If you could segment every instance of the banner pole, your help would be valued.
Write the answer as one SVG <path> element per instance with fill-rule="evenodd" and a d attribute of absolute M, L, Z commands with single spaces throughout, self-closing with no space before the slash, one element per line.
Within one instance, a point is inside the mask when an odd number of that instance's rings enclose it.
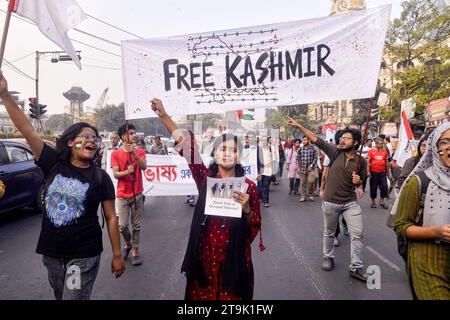
<path fill-rule="evenodd" d="M 370 120 L 372 112 L 372 107 L 374 98 L 373 97 L 370 99 L 369 106 L 368 115 L 364 131 L 361 144 L 359 153 L 359 157 L 362 157 L 362 151 L 367 139 L 367 134 Z M 359 161 L 358 160 L 357 165 L 356 173 L 358 173 L 360 169 L 360 165 L 361 161 Z"/>
<path fill-rule="evenodd" d="M 135 210 L 137 210 L 137 205 L 135 187 L 135 176 L 133 172 L 132 177 L 132 183 L 133 201 L 133 205 Z M 130 142 L 129 133 L 128 134 L 129 129 L 128 124 L 128 120 L 126 120 L 125 126 L 126 124 L 127 141 Z M 130 152 L 129 155 L 130 165 L 132 165 L 132 156 Z"/>
<path fill-rule="evenodd" d="M 6 45 L 7 38 L 9 29 L 10 22 L 12 14 L 12 10 L 8 7 L 8 10 L 6 16 L 2 39 L 0 50 L 0 70 L 1 70 L 3 62 Z"/>

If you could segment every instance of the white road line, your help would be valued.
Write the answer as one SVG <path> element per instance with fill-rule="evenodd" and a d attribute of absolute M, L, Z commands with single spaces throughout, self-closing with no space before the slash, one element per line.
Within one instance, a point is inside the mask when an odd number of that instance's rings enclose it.
<path fill-rule="evenodd" d="M 381 260 L 392 268 L 396 270 L 397 271 L 401 272 L 403 270 L 400 268 L 388 259 L 378 252 L 372 248 L 367 246 L 366 247 L 367 251 L 368 250 Z"/>
<path fill-rule="evenodd" d="M 301 266 L 311 277 L 307 279 L 311 282 L 313 286 L 317 291 L 319 295 L 321 300 L 325 300 L 329 299 L 328 289 L 323 283 L 318 273 L 306 263 L 305 257 L 300 249 L 295 244 L 294 237 L 290 236 L 288 231 L 284 224 L 281 223 L 278 218 L 279 217 L 278 213 L 272 216 L 272 217 L 280 231 L 283 237 L 293 252 L 298 262 Z"/>
<path fill-rule="evenodd" d="M 2 275 L 0 275 L 0 281 L 2 281 L 8 278 L 8 275 L 4 274 Z"/>

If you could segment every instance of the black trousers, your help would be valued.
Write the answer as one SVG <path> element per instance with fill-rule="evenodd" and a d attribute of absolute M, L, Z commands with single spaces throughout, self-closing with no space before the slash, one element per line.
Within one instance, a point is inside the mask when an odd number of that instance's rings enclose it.
<path fill-rule="evenodd" d="M 388 192 L 387 181 L 387 177 L 386 173 L 377 173 L 371 172 L 370 185 L 370 191 L 371 199 L 374 200 L 377 198 L 378 191 L 378 187 L 380 190 L 380 194 L 381 198 L 387 198 Z"/>
<path fill-rule="evenodd" d="M 290 192 L 295 192 L 297 195 L 299 190 L 300 184 L 300 179 L 290 178 L 289 179 L 289 188 Z"/>
<path fill-rule="evenodd" d="M 262 179 L 262 194 L 261 196 L 263 203 L 269 203 L 269 198 L 270 186 L 273 176 L 264 176 L 263 174 Z"/>

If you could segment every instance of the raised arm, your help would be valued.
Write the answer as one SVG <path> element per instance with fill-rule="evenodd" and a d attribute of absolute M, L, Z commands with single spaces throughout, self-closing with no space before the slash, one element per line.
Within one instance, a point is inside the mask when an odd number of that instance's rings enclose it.
<path fill-rule="evenodd" d="M 151 105 L 152 109 L 161 120 L 168 131 L 173 138 L 179 143 L 181 143 L 184 137 L 183 135 L 175 123 L 167 113 L 165 110 L 161 100 L 155 98 L 151 101 Z"/>
<path fill-rule="evenodd" d="M 44 144 L 42 139 L 35 131 L 32 125 L 23 112 L 18 106 L 14 98 L 10 94 L 8 90 L 8 85 L 6 80 L 3 76 L 2 72 L 0 70 L 0 97 L 4 104 L 7 112 L 11 120 L 17 129 L 22 133 L 31 149 L 36 159 L 39 160 L 41 155 Z"/>
<path fill-rule="evenodd" d="M 305 137 L 306 137 L 314 144 L 316 143 L 318 138 L 317 135 L 306 128 L 293 119 L 289 117 L 288 120 L 288 125 L 292 127 L 294 127 L 300 130 Z"/>

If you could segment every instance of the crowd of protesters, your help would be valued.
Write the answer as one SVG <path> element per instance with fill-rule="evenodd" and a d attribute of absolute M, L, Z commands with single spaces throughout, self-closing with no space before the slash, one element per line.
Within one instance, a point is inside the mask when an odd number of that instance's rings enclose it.
<path fill-rule="evenodd" d="M 394 218 L 394 229 L 400 241 L 397 245 L 405 260 L 412 294 L 417 299 L 450 299 L 450 123 L 439 125 L 431 135 L 420 140 L 416 153 L 400 169 L 393 158 L 395 147 L 389 137 L 380 136 L 366 142 L 360 131 L 348 128 L 340 129 L 331 141 L 326 141 L 290 117 L 286 125 L 295 129 L 298 138 L 281 141 L 279 137 L 259 136 L 249 131 L 243 138 L 229 133 L 222 127 L 216 138 L 213 130 L 206 131 L 204 140 L 197 142 L 192 132 L 179 129 L 165 110 L 161 100 L 153 99 L 150 106 L 177 143 L 175 151 L 187 161 L 199 193 L 195 206 L 185 254 L 181 269 L 187 278 L 185 296 L 189 300 L 248 300 L 253 298 L 254 278 L 251 245 L 259 233 L 260 251 L 264 250 L 261 231 L 262 219 L 261 206 L 270 207 L 270 189 L 288 180 L 289 196 L 297 195 L 300 202 L 321 200 L 324 224 L 322 248 L 322 270 L 331 272 L 335 266 L 334 248 L 339 245 L 338 238 L 341 220 L 345 235 L 350 237 L 350 256 L 349 275 L 365 283 L 370 275 L 365 271 L 362 253 L 364 241 L 363 211 L 359 202 L 369 182 L 372 208 L 390 209 L 386 202 L 396 185 L 398 194 L 390 213 Z M 131 265 L 142 265 L 141 235 L 144 201 L 142 173 L 147 167 L 146 142 L 138 137 L 134 125 L 126 123 L 109 137 L 112 144 L 102 151 L 98 130 L 93 126 L 83 122 L 72 125 L 60 136 L 54 149 L 45 144 L 7 89 L 6 81 L 0 73 L 0 97 L 13 123 L 24 136 L 46 178 L 40 194 L 43 220 L 36 252 L 40 254 L 56 299 L 89 299 L 97 276 L 102 250 L 102 231 L 98 219 L 98 207 L 102 207 L 106 219 L 112 252 L 111 271 L 117 279 L 125 270 L 125 261 L 131 254 Z M 233 192 L 233 199 L 242 206 L 242 218 L 205 215 L 206 183 L 209 178 L 225 179 L 247 175 L 240 160 L 245 149 L 256 152 L 257 172 L 255 181 L 245 178 L 247 192 Z M 72 265 L 80 269 L 83 290 L 73 290 L 67 287 L 68 270 Z M 149 150 L 150 155 L 168 155 L 167 149 L 158 136 Z M 106 171 L 108 153 L 117 189 Z M 209 155 L 211 160 L 205 165 L 201 153 Z M 0 198 L 5 189 L 0 182 Z M 71 198 L 66 204 L 60 200 Z M 282 203 L 273 204 L 282 207 Z"/>

